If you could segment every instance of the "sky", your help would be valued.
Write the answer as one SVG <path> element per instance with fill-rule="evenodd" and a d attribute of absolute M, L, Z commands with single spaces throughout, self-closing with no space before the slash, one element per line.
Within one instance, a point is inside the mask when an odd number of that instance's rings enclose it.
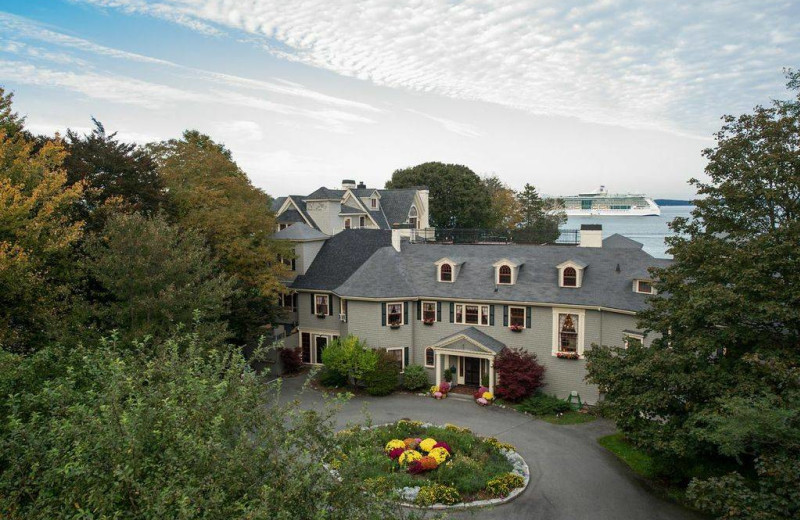
<path fill-rule="evenodd" d="M 611 192 L 643 192 L 655 197 L 689 198 L 695 193 L 687 181 L 693 177 L 704 179 L 702 150 L 713 145 L 722 114 L 738 114 L 786 96 L 783 68 L 800 66 L 800 1 L 665 1 L 305 0 L 0 0 L 0 86 L 14 93 L 16 110 L 27 117 L 27 128 L 38 133 L 90 130 L 93 116 L 121 138 L 141 143 L 178 137 L 185 129 L 198 129 L 227 146 L 254 184 L 273 196 L 309 193 L 320 186 L 336 187 L 347 177 L 381 188 L 394 170 L 433 160 L 465 164 L 481 175 L 496 174 L 515 190 L 530 182 L 547 195 L 568 195 L 606 185 Z"/>

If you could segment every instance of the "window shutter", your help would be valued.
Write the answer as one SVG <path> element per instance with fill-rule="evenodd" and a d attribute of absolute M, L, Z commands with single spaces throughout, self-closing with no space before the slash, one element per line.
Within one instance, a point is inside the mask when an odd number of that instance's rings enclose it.
<path fill-rule="evenodd" d="M 450 323 L 454 323 L 454 304 L 455 303 L 451 302 L 449 304 L 450 309 L 448 310 L 450 311 L 449 313 Z"/>
<path fill-rule="evenodd" d="M 403 321 L 404 325 L 409 323 L 409 302 L 402 302 L 404 315 L 403 317 Z"/>
<path fill-rule="evenodd" d="M 495 306 L 490 304 L 489 309 L 489 322 L 490 326 L 494 326 L 495 324 Z"/>
<path fill-rule="evenodd" d="M 381 303 L 381 324 L 382 326 L 386 326 L 386 305 L 385 303 Z"/>
<path fill-rule="evenodd" d="M 311 293 L 310 292 L 311 308 L 311 313 L 312 315 L 315 314 L 315 294 Z"/>
<path fill-rule="evenodd" d="M 442 320 L 442 315 L 441 317 L 442 311 L 442 305 L 440 301 L 438 301 L 436 302 L 437 314 L 437 321 L 441 322 Z"/>
<path fill-rule="evenodd" d="M 328 302 L 329 300 L 328 310 L 328 314 L 329 316 L 333 316 L 334 299 L 333 295 L 329 295 Z"/>
<path fill-rule="evenodd" d="M 526 309 L 526 328 L 531 328 L 532 326 L 532 307 L 528 306 Z"/>
<path fill-rule="evenodd" d="M 508 319 L 509 309 L 508 305 L 504 305 L 503 308 L 503 326 L 506 327 L 508 326 Z"/>
<path fill-rule="evenodd" d="M 418 321 L 422 319 L 421 312 L 423 303 L 421 302 L 423 301 L 417 301 L 416 304 L 416 318 Z"/>
<path fill-rule="evenodd" d="M 409 364 L 409 347 L 404 347 L 404 367 L 407 367 Z"/>

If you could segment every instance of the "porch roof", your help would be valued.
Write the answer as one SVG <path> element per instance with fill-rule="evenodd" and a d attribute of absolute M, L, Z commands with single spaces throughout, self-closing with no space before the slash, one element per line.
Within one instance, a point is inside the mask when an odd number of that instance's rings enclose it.
<path fill-rule="evenodd" d="M 494 353 L 498 354 L 506 345 L 496 339 L 473 327 L 468 328 L 443 338 L 432 346 L 434 349 L 450 347 L 450 348 L 460 340 L 464 341 L 468 344 L 479 347 Z M 462 344 L 461 349 L 467 351 L 471 350 L 467 346 Z M 479 350 L 472 350 L 477 352 Z"/>

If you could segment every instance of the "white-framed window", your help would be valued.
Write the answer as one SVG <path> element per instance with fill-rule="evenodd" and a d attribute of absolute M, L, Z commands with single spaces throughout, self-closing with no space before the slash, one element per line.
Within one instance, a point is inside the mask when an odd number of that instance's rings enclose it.
<path fill-rule="evenodd" d="M 278 229 L 279 231 L 287 228 L 288 226 L 289 225 L 285 223 L 281 223 L 278 225 Z"/>
<path fill-rule="evenodd" d="M 348 310 L 347 300 L 343 298 L 340 298 L 339 303 L 340 301 L 340 316 L 342 317 L 346 317 L 347 315 L 347 308 Z"/>
<path fill-rule="evenodd" d="M 497 269 L 498 275 L 497 284 L 508 285 L 512 284 L 512 270 L 510 266 L 506 265 L 502 265 Z"/>
<path fill-rule="evenodd" d="M 401 373 L 404 372 L 405 364 L 405 348 L 387 348 L 386 350 L 388 354 L 392 356 L 392 357 L 397 363 Z"/>
<path fill-rule="evenodd" d="M 465 304 L 456 304 L 455 307 L 454 319 L 455 323 L 461 324 L 480 325 L 484 326 L 489 325 L 490 320 L 489 317 L 489 305 Z"/>
<path fill-rule="evenodd" d="M 623 332 L 623 345 L 626 349 L 635 344 L 642 345 L 644 344 L 644 335 L 631 332 Z"/>
<path fill-rule="evenodd" d="M 553 309 L 553 340 L 552 355 L 557 356 L 567 356 L 571 355 L 581 357 L 583 356 L 584 349 L 585 325 L 585 311 L 577 309 L 556 309 Z"/>
<path fill-rule="evenodd" d="M 431 321 L 435 322 L 438 318 L 437 313 L 437 306 L 436 302 L 431 302 L 423 301 L 422 304 L 422 311 L 421 315 L 423 321 Z"/>
<path fill-rule="evenodd" d="M 509 328 L 526 328 L 526 307 L 521 307 L 509 306 L 509 320 L 508 322 Z"/>
<path fill-rule="evenodd" d="M 443 263 L 445 264 L 440 265 L 439 270 L 439 282 L 453 282 L 453 268 L 451 264 Z"/>
<path fill-rule="evenodd" d="M 378 205 L 378 201 L 377 197 L 372 197 L 370 200 L 370 204 L 372 209 L 377 209 Z"/>
<path fill-rule="evenodd" d="M 425 350 L 425 367 L 430 368 L 435 368 L 435 364 L 436 358 L 434 349 L 431 347 L 427 347 Z"/>
<path fill-rule="evenodd" d="M 409 214 L 408 221 L 412 228 L 417 229 L 418 227 L 418 214 L 417 210 L 415 206 L 412 206 L 409 212 Z"/>
<path fill-rule="evenodd" d="M 295 311 L 296 293 L 286 293 L 281 295 L 280 301 L 283 308 L 288 310 Z"/>
<path fill-rule="evenodd" d="M 349 217 L 344 219 L 344 229 L 351 229 L 352 224 L 351 217 L 350 219 Z"/>
<path fill-rule="evenodd" d="M 577 272 L 574 267 L 567 267 L 563 269 L 562 280 L 562 287 L 577 287 L 578 281 Z"/>
<path fill-rule="evenodd" d="M 365 228 L 366 226 L 366 217 L 364 216 L 360 216 L 359 219 L 359 228 Z"/>
<path fill-rule="evenodd" d="M 404 302 L 397 302 L 395 303 L 386 303 L 386 321 L 389 326 L 395 325 L 404 325 Z"/>
<path fill-rule="evenodd" d="M 316 315 L 329 315 L 329 295 L 325 294 L 314 294 L 315 303 L 314 307 Z"/>
<path fill-rule="evenodd" d="M 647 294 L 654 294 L 655 290 L 650 281 L 646 280 L 634 280 L 634 291 L 638 293 Z"/>

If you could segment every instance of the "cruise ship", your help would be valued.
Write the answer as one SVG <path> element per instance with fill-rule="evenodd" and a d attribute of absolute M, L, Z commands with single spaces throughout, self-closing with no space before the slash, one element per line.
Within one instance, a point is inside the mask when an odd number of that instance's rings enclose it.
<path fill-rule="evenodd" d="M 557 197 L 564 201 L 564 211 L 567 216 L 659 216 L 662 212 L 653 199 L 643 194 L 609 194 L 605 186 L 601 186 L 597 191 L 575 195 Z"/>

